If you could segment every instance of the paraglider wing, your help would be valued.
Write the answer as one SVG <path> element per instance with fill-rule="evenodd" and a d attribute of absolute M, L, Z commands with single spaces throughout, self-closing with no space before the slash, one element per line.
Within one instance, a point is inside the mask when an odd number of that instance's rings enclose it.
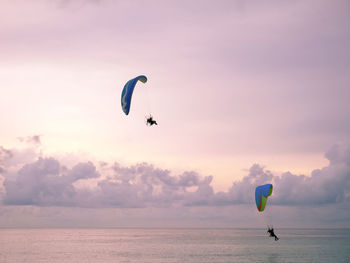
<path fill-rule="evenodd" d="M 147 82 L 147 77 L 143 75 L 141 75 L 137 77 L 128 81 L 125 85 L 122 91 L 121 100 L 121 105 L 123 110 L 126 115 L 128 115 L 130 110 L 131 100 L 133 92 L 134 89 L 137 82 L 138 81 L 145 83 Z"/>
<path fill-rule="evenodd" d="M 273 188 L 272 184 L 266 184 L 264 185 L 263 185 L 256 187 L 255 194 L 256 205 L 259 212 L 265 211 L 264 210 L 266 205 L 267 199 L 267 197 L 271 195 L 272 193 Z"/>

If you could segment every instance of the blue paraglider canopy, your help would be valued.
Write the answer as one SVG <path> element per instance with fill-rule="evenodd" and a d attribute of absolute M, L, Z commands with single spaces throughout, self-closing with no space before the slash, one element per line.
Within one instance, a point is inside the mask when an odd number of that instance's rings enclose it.
<path fill-rule="evenodd" d="M 140 81 L 143 83 L 146 83 L 147 81 L 147 77 L 143 75 L 141 75 L 128 81 L 125 85 L 122 91 L 121 100 L 121 105 L 124 113 L 127 115 L 129 114 L 131 104 L 131 100 L 134 89 L 137 82 Z"/>

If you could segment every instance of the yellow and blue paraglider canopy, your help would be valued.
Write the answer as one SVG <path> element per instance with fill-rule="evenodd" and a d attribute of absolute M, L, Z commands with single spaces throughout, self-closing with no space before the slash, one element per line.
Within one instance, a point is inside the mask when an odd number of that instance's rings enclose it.
<path fill-rule="evenodd" d="M 264 211 L 267 201 L 267 197 L 271 195 L 272 193 L 273 188 L 272 184 L 267 184 L 263 185 L 256 187 L 255 194 L 256 205 L 259 212 L 260 212 Z"/>
<path fill-rule="evenodd" d="M 147 81 L 147 77 L 143 75 L 141 75 L 128 81 L 125 85 L 122 91 L 121 100 L 121 104 L 123 112 L 127 115 L 129 114 L 131 104 L 131 100 L 134 89 L 137 82 L 140 81 L 143 83 L 146 83 Z"/>

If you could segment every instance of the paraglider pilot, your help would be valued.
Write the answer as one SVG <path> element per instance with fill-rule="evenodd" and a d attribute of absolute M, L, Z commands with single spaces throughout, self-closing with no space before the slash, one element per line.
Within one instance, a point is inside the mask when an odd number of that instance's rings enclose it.
<path fill-rule="evenodd" d="M 150 115 L 147 119 L 147 120 L 146 124 L 150 126 L 154 125 L 158 125 L 156 121 L 154 120 L 153 119 L 152 115 Z"/>
<path fill-rule="evenodd" d="M 270 235 L 270 237 L 274 237 L 276 242 L 278 240 L 280 239 L 275 235 L 273 227 L 270 228 L 268 225 L 268 228 L 267 233 L 271 234 Z"/>

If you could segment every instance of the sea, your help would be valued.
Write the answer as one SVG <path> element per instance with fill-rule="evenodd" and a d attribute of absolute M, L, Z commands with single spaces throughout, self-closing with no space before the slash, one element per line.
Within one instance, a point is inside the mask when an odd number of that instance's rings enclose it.
<path fill-rule="evenodd" d="M 267 235 L 266 229 L 169 229 L 151 229 L 135 228 L 133 229 L 0 229 L 0 262 L 13 263 L 60 263 L 64 262 L 81 263 L 91 262 L 96 263 L 124 263 L 181 263 L 220 263 L 260 262 L 273 263 L 277 262 L 306 263 L 314 262 L 341 263 L 350 263 L 350 229 L 275 229 L 275 233 L 281 239 L 277 241 Z"/>

